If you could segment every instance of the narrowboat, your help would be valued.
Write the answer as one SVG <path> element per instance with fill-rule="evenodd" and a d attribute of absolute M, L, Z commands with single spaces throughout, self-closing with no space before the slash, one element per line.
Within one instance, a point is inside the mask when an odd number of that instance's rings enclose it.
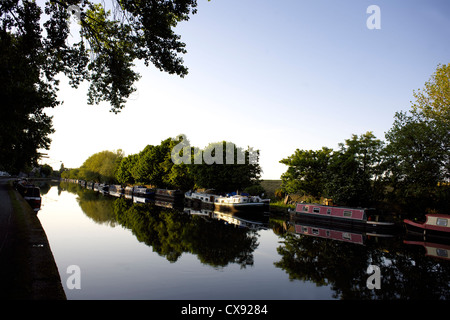
<path fill-rule="evenodd" d="M 235 211 L 257 209 L 262 209 L 269 204 L 270 199 L 262 199 L 258 196 L 232 195 L 234 196 L 216 197 L 214 204 L 216 210 L 221 211 Z"/>
<path fill-rule="evenodd" d="M 392 228 L 395 227 L 395 222 L 379 221 L 379 216 L 375 214 L 375 210 L 366 208 L 356 208 L 324 205 L 313 203 L 297 203 L 295 211 L 295 216 L 310 219 L 319 220 L 331 224 L 350 226 L 357 228 L 372 229 Z"/>
<path fill-rule="evenodd" d="M 147 197 L 152 196 L 155 194 L 155 190 L 144 186 L 135 186 L 133 189 L 133 195 L 141 197 Z"/>
<path fill-rule="evenodd" d="M 206 192 L 197 192 L 189 191 L 185 193 L 184 197 L 185 201 L 185 205 L 186 205 L 190 207 L 195 207 L 208 209 L 213 210 L 214 208 L 214 203 L 216 198 L 219 197 L 218 195 Z"/>
<path fill-rule="evenodd" d="M 111 192 L 120 193 L 124 193 L 124 188 L 120 185 L 110 185 L 109 187 L 109 191 Z"/>
<path fill-rule="evenodd" d="M 111 196 L 120 197 L 124 194 L 124 188 L 120 185 L 110 185 L 109 188 L 109 193 Z"/>
<path fill-rule="evenodd" d="M 124 193 L 127 195 L 132 195 L 133 193 L 133 188 L 134 190 L 133 186 L 126 186 L 124 190 Z"/>
<path fill-rule="evenodd" d="M 32 209 L 36 212 L 40 210 L 42 198 L 41 197 L 39 188 L 35 186 L 26 186 L 23 191 L 23 197 L 30 205 Z"/>
<path fill-rule="evenodd" d="M 450 237 L 450 215 L 438 214 L 425 214 L 426 220 L 423 222 L 416 222 L 408 219 L 404 219 L 404 223 L 408 232 L 412 233 L 421 234 L 429 236 L 446 237 Z"/>
<path fill-rule="evenodd" d="M 99 192 L 104 195 L 109 194 L 109 185 L 105 184 L 99 184 L 98 189 Z"/>
<path fill-rule="evenodd" d="M 16 188 L 18 192 L 22 195 L 23 199 L 27 201 L 33 210 L 34 211 L 36 212 L 40 210 L 42 199 L 40 193 L 40 188 L 32 184 L 28 183 L 28 181 L 24 180 L 22 180 L 16 184 Z"/>
<path fill-rule="evenodd" d="M 189 191 L 185 193 L 185 198 L 189 200 L 194 201 L 196 200 L 203 203 L 214 204 L 216 198 L 220 196 L 217 195 L 208 193 L 199 192 L 195 192 Z"/>

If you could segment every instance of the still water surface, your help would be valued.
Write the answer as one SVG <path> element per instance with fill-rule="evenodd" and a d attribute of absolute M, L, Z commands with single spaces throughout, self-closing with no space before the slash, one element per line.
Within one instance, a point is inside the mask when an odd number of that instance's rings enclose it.
<path fill-rule="evenodd" d="M 128 199 L 105 196 L 73 184 L 63 184 L 51 187 L 43 196 L 41 210 L 37 213 L 47 235 L 68 299 L 155 299 L 252 300 L 359 299 L 450 299 L 450 276 L 449 243 L 439 244 L 439 257 L 428 256 L 422 239 L 405 239 L 403 234 L 384 237 L 339 233 L 341 240 L 324 239 L 313 234 L 323 230 L 319 228 L 309 229 L 310 235 L 296 234 L 294 224 L 287 228 L 283 220 L 271 217 L 261 221 L 253 228 L 239 227 L 225 220 L 227 216 L 215 217 L 203 216 L 163 207 L 151 203 L 141 204 Z M 368 265 L 378 265 L 381 274 L 380 289 L 367 289 Z M 66 285 L 71 275 L 67 268 L 73 265 L 80 267 L 80 289 L 71 289 Z M 404 240 L 415 240 L 414 245 Z"/>

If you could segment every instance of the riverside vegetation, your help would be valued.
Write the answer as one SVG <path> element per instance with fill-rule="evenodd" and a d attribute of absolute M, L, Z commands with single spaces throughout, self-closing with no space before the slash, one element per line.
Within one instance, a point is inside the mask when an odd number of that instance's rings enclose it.
<path fill-rule="evenodd" d="M 283 203 L 282 199 L 288 194 L 296 194 L 308 202 L 317 202 L 324 198 L 332 198 L 335 204 L 351 206 L 377 207 L 387 212 L 397 212 L 409 216 L 420 216 L 427 212 L 449 213 L 450 199 L 450 115 L 450 65 L 440 65 L 422 90 L 414 92 L 415 101 L 409 112 L 396 112 L 393 126 L 385 135 L 386 141 L 378 140 L 371 131 L 358 135 L 353 135 L 340 144 L 338 151 L 324 146 L 318 150 L 296 150 L 294 154 L 281 160 L 288 168 L 281 178 L 281 184 L 274 188 L 277 181 L 260 183 L 261 168 L 257 162 L 248 161 L 252 148 L 238 150 L 245 154 L 246 164 L 207 164 L 202 160 L 202 164 L 174 164 L 171 158 L 171 150 L 180 142 L 170 137 L 157 146 L 149 145 L 137 154 L 124 156 L 122 151 L 103 151 L 93 155 L 78 169 L 62 169 L 62 178 L 89 180 L 108 183 L 133 184 L 146 184 L 161 188 L 172 188 L 184 190 L 199 188 L 212 188 L 219 192 L 244 191 L 253 194 L 267 194 L 274 200 L 273 207 L 284 208 L 293 207 Z M 220 146 L 223 151 L 227 141 L 209 144 L 203 151 L 215 156 L 216 147 Z M 268 193 L 262 185 L 272 189 Z M 234 145 L 236 158 L 238 148 Z M 194 160 L 194 150 L 190 154 Z"/>

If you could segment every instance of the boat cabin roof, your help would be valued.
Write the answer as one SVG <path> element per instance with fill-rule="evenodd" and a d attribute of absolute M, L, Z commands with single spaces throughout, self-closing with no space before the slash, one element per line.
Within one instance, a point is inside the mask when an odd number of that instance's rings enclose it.
<path fill-rule="evenodd" d="M 446 219 L 450 219 L 450 215 L 442 214 L 426 214 L 426 217 L 433 217 Z"/>

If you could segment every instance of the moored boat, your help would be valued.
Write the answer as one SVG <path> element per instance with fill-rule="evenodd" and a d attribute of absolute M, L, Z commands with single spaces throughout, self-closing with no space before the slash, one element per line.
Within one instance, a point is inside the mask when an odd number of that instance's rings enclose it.
<path fill-rule="evenodd" d="M 220 196 L 215 198 L 214 206 L 216 210 L 221 211 L 234 211 L 256 209 L 262 209 L 270 203 L 270 199 L 262 199 L 258 196 L 232 195 L 234 196 L 223 196 L 225 197 Z"/>
<path fill-rule="evenodd" d="M 426 220 L 422 222 L 418 222 L 408 219 L 404 219 L 404 223 L 408 232 L 412 233 L 416 233 L 430 236 L 445 237 L 450 238 L 450 215 L 438 214 L 425 214 Z"/>
<path fill-rule="evenodd" d="M 40 210 L 42 199 L 40 194 L 40 190 L 38 187 L 34 186 L 26 186 L 23 190 L 23 198 L 28 202 L 32 209 L 36 212 Z"/>
<path fill-rule="evenodd" d="M 220 196 L 207 192 L 189 191 L 185 193 L 184 197 L 185 201 L 185 205 L 192 207 L 199 207 L 211 209 L 214 209 L 214 203 L 216 198 Z"/>
<path fill-rule="evenodd" d="M 98 191 L 102 194 L 109 194 L 109 185 L 105 184 L 99 184 L 98 189 Z"/>
<path fill-rule="evenodd" d="M 111 196 L 120 197 L 124 194 L 124 188 L 120 185 L 110 185 L 109 188 L 109 193 Z"/>
<path fill-rule="evenodd" d="M 361 208 L 356 208 L 324 205 L 313 203 L 297 203 L 295 211 L 296 216 L 308 219 L 317 219 L 331 224 L 350 225 L 354 227 L 358 227 L 372 229 L 388 228 L 395 227 L 395 222 L 379 221 L 379 216 L 374 214 L 375 209 Z"/>
<path fill-rule="evenodd" d="M 138 196 L 143 197 L 147 197 L 155 195 L 155 190 L 144 186 L 135 186 L 133 189 L 132 194 Z"/>
<path fill-rule="evenodd" d="M 34 211 L 36 212 L 40 210 L 42 199 L 40 193 L 40 188 L 32 184 L 28 183 L 28 181 L 24 180 L 23 181 L 19 181 L 16 185 L 16 189 L 29 204 Z"/>

